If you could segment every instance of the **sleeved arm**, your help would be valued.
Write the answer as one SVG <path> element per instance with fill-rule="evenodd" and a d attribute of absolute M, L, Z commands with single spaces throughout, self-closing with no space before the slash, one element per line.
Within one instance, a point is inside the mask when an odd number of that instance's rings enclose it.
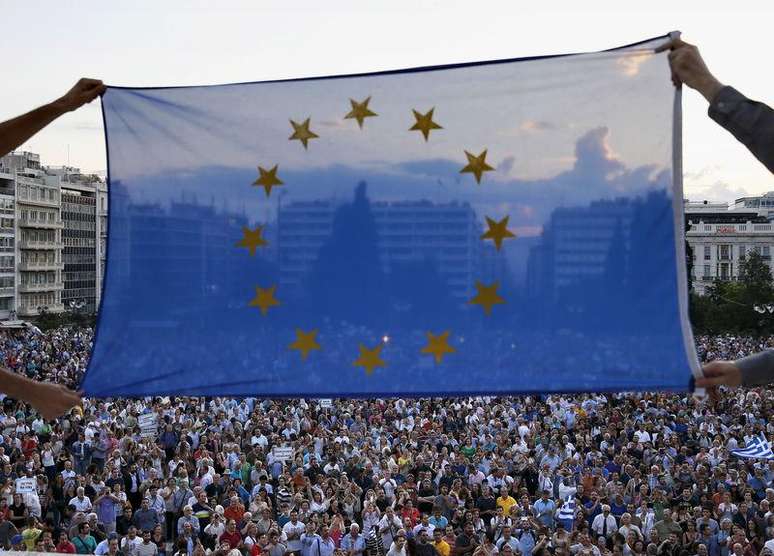
<path fill-rule="evenodd" d="M 756 386 L 763 385 L 774 382 L 774 350 L 768 350 L 751 355 L 735 361 L 741 372 L 742 382 L 742 386 Z"/>
<path fill-rule="evenodd" d="M 708 110 L 709 116 L 732 134 L 749 149 L 751 153 L 763 163 L 774 174 L 774 110 L 770 107 L 763 103 L 751 100 L 732 87 L 727 86 L 722 88 L 712 101 Z"/>

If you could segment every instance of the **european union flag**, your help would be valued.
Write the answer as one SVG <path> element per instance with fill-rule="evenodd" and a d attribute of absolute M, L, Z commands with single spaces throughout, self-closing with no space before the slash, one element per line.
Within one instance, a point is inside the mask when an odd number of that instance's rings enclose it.
<path fill-rule="evenodd" d="M 510 60 L 337 77 L 197 87 L 109 88 L 103 99 L 109 166 L 109 243 L 104 293 L 92 359 L 82 386 L 92 396 L 170 394 L 334 397 L 339 396 L 407 396 L 660 389 L 686 390 L 697 364 L 687 317 L 679 143 L 679 111 L 665 53 L 653 53 L 666 36 L 607 52 Z"/>

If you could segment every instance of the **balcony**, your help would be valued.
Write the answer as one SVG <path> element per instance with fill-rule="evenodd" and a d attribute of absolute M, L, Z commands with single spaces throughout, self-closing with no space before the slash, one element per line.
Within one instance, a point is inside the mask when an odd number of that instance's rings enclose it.
<path fill-rule="evenodd" d="M 43 241 L 37 240 L 23 239 L 19 241 L 19 247 L 22 249 L 59 249 L 63 248 L 63 243 L 60 241 Z"/>
<path fill-rule="evenodd" d="M 31 205 L 49 207 L 54 207 L 59 208 L 60 204 L 58 200 L 42 199 L 33 199 L 27 198 L 17 197 L 17 205 Z"/>
<path fill-rule="evenodd" d="M 63 288 L 63 282 L 54 282 L 42 284 L 34 284 L 20 283 L 18 287 L 19 292 L 26 293 L 42 292 L 62 290 Z"/>
<path fill-rule="evenodd" d="M 59 229 L 64 228 L 64 224 L 62 220 L 57 220 L 52 222 L 39 220 L 26 219 L 22 218 L 18 220 L 20 226 L 24 227 L 40 229 Z"/>
<path fill-rule="evenodd" d="M 58 263 L 56 262 L 37 261 L 33 262 L 27 261 L 23 261 L 18 264 L 19 270 L 24 271 L 47 270 L 60 270 L 64 268 L 64 264 L 61 262 Z"/>
<path fill-rule="evenodd" d="M 15 288 L 13 287 L 0 287 L 0 297 L 4 297 L 13 296 L 15 295 Z"/>

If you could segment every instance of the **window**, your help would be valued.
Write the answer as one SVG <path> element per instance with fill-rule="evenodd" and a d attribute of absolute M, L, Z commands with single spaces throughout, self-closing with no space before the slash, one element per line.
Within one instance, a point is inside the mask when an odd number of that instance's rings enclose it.
<path fill-rule="evenodd" d="M 705 245 L 704 248 L 704 260 L 710 260 L 711 256 L 711 248 L 709 245 Z"/>
<path fill-rule="evenodd" d="M 746 257 L 746 246 L 744 245 L 739 245 L 738 250 L 738 255 L 740 260 L 744 260 Z"/>
<path fill-rule="evenodd" d="M 711 276 L 710 271 L 711 273 L 711 265 L 704 265 L 703 270 L 703 278 L 708 280 Z"/>
<path fill-rule="evenodd" d="M 765 258 L 769 258 L 770 256 L 770 246 L 768 245 L 764 245 L 762 248 L 762 256 Z"/>
<path fill-rule="evenodd" d="M 722 245 L 720 246 L 719 247 L 719 258 L 722 260 L 729 260 L 730 258 L 730 245 Z"/>

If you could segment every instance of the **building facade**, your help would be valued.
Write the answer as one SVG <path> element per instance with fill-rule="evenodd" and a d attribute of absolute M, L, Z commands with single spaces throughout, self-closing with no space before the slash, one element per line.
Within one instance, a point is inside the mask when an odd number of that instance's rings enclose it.
<path fill-rule="evenodd" d="M 611 256 L 623 255 L 629 242 L 634 209 L 632 203 L 627 200 L 596 201 L 588 206 L 560 208 L 554 210 L 543 232 L 541 243 L 530 250 L 527 268 L 527 292 L 553 300 L 564 289 L 601 276 L 608 270 Z M 616 246 L 616 241 L 621 243 L 620 248 Z"/>
<path fill-rule="evenodd" d="M 106 192 L 106 183 L 95 176 L 83 176 L 77 168 L 43 166 L 37 153 L 15 152 L 0 158 L 0 319 L 26 319 L 48 312 L 56 313 L 71 309 L 80 302 L 80 310 L 97 311 L 101 281 L 98 264 L 104 256 L 100 251 L 101 232 L 98 205 L 99 191 Z"/>
<path fill-rule="evenodd" d="M 0 320 L 8 319 L 15 316 L 16 280 L 16 248 L 15 179 L 11 179 L 10 175 L 0 168 Z"/>
<path fill-rule="evenodd" d="M 64 308 L 62 301 L 63 280 L 62 273 L 62 244 L 61 191 L 58 176 L 48 174 L 41 165 L 39 155 L 27 152 L 9 154 L 4 157 L 2 164 L 5 175 L 12 177 L 15 185 L 16 247 L 16 298 L 13 309 L 19 318 L 33 317 L 45 312 L 61 312 Z"/>
<path fill-rule="evenodd" d="M 63 167 L 48 170 L 60 176 L 61 190 L 61 209 L 64 226 L 63 237 L 64 286 L 62 300 L 66 310 L 96 313 L 98 306 L 98 293 L 100 257 L 98 255 L 100 237 L 98 233 L 98 189 L 97 184 L 101 181 L 95 176 L 82 175 L 77 168 Z"/>
<path fill-rule="evenodd" d="M 729 281 L 738 280 L 741 266 L 749 253 L 755 251 L 771 266 L 771 257 L 774 246 L 774 225 L 769 219 L 769 204 L 761 205 L 761 199 L 770 198 L 774 202 L 774 195 L 768 194 L 760 197 L 749 197 L 738 200 L 730 208 L 725 204 L 695 203 L 685 202 L 686 238 L 692 258 L 692 282 L 694 291 L 702 296 L 715 280 Z"/>
<path fill-rule="evenodd" d="M 480 239 L 483 229 L 471 205 L 458 203 L 439 204 L 426 201 L 413 202 L 371 202 L 371 209 L 377 230 L 379 255 L 384 273 L 389 273 L 395 265 L 426 259 L 437 261 L 439 273 L 446 281 L 452 296 L 460 300 L 468 300 L 474 293 L 475 279 L 489 279 L 485 275 L 505 272 L 494 248 L 488 249 Z M 335 214 L 341 203 L 334 200 L 296 202 L 280 207 L 278 217 L 278 249 L 281 286 L 295 292 L 300 291 L 304 280 L 318 256 L 320 249 L 332 234 Z"/>

